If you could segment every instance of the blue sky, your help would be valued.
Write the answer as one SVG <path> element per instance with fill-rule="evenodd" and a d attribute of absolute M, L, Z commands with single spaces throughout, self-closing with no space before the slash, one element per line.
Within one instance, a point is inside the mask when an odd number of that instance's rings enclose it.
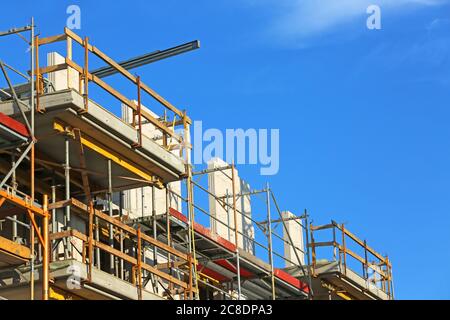
<path fill-rule="evenodd" d="M 180 109 L 186 109 L 194 120 L 203 120 L 204 128 L 280 128 L 280 173 L 271 177 L 261 177 L 257 166 L 240 166 L 240 174 L 258 189 L 268 180 L 284 208 L 300 214 L 307 207 L 315 223 L 327 223 L 331 219 L 347 223 L 347 227 L 365 239 L 376 249 L 388 255 L 393 262 L 396 297 L 401 299 L 450 298 L 450 282 L 433 270 L 445 270 L 450 263 L 450 168 L 450 128 L 448 124 L 450 96 L 450 1 L 426 0 L 301 0 L 172 1 L 107 1 L 21 1 L 21 5 L 11 2 L 2 5 L 0 30 L 25 24 L 33 14 L 43 36 L 61 33 L 66 21 L 66 7 L 71 4 L 80 4 L 82 12 L 82 29 L 77 33 L 90 36 L 94 44 L 118 60 L 197 39 L 203 44 L 200 50 L 138 69 L 144 80 Z M 382 30 L 366 29 L 366 6 L 379 3 L 382 11 Z M 12 53 L 10 45 L 0 42 L 0 57 L 11 64 L 25 67 L 19 57 L 23 51 Z"/>

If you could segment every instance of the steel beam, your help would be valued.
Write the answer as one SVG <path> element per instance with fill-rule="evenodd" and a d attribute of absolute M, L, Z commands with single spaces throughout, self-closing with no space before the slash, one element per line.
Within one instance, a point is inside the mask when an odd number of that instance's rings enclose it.
<path fill-rule="evenodd" d="M 197 40 L 195 40 L 169 49 L 161 50 L 139 56 L 125 61 L 119 62 L 119 65 L 128 70 L 152 63 L 174 56 L 181 54 L 200 48 L 200 42 Z M 95 70 L 90 73 L 100 78 L 102 78 L 116 74 L 118 71 L 114 68 L 110 66 L 106 66 Z"/>

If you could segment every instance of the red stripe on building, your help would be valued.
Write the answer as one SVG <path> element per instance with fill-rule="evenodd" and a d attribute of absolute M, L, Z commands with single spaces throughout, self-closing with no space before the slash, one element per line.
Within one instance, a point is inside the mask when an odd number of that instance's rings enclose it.
<path fill-rule="evenodd" d="M 231 251 L 236 251 L 236 246 L 232 243 L 213 232 L 209 229 L 197 223 L 194 223 L 194 230 L 225 248 Z M 303 282 L 284 271 L 280 269 L 275 268 L 274 273 L 275 277 L 301 290 L 306 293 L 309 293 L 309 288 L 307 284 Z M 234 273 L 238 272 L 236 268 L 230 261 L 223 259 L 215 261 L 215 263 L 221 266 Z M 211 277 L 219 281 L 225 281 L 227 278 L 216 272 L 212 270 L 205 268 L 206 272 L 202 272 Z M 173 208 L 169 208 L 170 214 L 181 221 L 187 223 L 187 217 Z M 252 278 L 256 276 L 249 271 L 241 267 L 240 272 L 241 277 L 246 278 Z"/>
<path fill-rule="evenodd" d="M 200 234 L 222 246 L 224 248 L 232 252 L 236 252 L 236 247 L 234 244 L 227 240 L 219 236 L 217 233 L 213 232 L 209 229 L 197 223 L 194 223 L 194 230 Z M 187 223 L 187 217 L 173 208 L 169 208 L 170 214 L 181 221 Z"/>
<path fill-rule="evenodd" d="M 236 269 L 235 265 L 228 261 L 229 260 L 221 259 L 223 260 L 218 260 L 214 262 L 232 272 L 237 273 L 237 269 Z M 254 278 L 255 276 L 254 274 L 242 267 L 240 267 L 240 276 L 244 278 Z"/>
<path fill-rule="evenodd" d="M 230 281 L 230 279 L 223 275 L 219 273 L 200 264 L 199 265 L 198 263 L 197 268 L 201 273 L 206 275 L 220 282 L 226 282 Z"/>
<path fill-rule="evenodd" d="M 4 125 L 5 126 L 9 129 L 23 136 L 28 137 L 29 137 L 29 133 L 27 128 L 25 125 L 18 121 L 0 112 L 0 124 Z"/>
<path fill-rule="evenodd" d="M 280 269 L 275 268 L 274 271 L 274 275 L 278 278 L 307 293 L 309 293 L 309 286 L 291 275 Z"/>

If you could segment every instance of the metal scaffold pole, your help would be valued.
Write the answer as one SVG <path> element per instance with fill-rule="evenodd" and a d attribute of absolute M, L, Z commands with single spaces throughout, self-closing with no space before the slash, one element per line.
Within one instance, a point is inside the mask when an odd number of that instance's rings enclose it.
<path fill-rule="evenodd" d="M 53 171 L 52 176 L 51 195 L 51 202 L 52 204 L 56 203 L 56 183 L 55 174 Z M 54 233 L 58 232 L 56 218 L 56 209 L 53 208 L 51 211 L 52 218 L 51 222 L 52 228 L 52 233 Z M 51 252 L 52 256 L 52 261 L 56 260 L 58 249 L 55 250 L 57 251 L 53 253 L 53 251 Z M 53 245 L 57 242 L 55 241 L 51 241 L 51 248 L 53 248 Z"/>
<path fill-rule="evenodd" d="M 68 202 L 70 199 L 70 145 L 69 138 L 67 135 L 65 138 L 65 160 L 64 167 L 65 189 L 65 198 Z M 64 222 L 66 230 L 71 230 L 71 218 L 70 205 L 65 207 Z M 71 246 L 70 241 L 67 241 L 65 252 L 65 258 L 71 257 Z"/>
<path fill-rule="evenodd" d="M 236 253 L 236 272 L 237 276 L 238 294 L 238 300 L 241 300 L 241 286 L 240 271 L 239 250 L 238 235 L 237 218 L 236 197 L 236 185 L 235 166 L 233 161 L 231 168 L 232 172 L 232 182 L 233 204 L 234 225 Z"/>
<path fill-rule="evenodd" d="M 193 192 L 192 173 L 192 169 L 190 165 L 188 165 L 189 169 L 187 181 L 188 197 L 188 207 L 189 217 L 188 221 L 189 227 L 189 249 L 190 257 L 191 261 L 189 261 L 190 267 L 190 299 L 194 299 L 193 290 L 194 285 L 196 290 L 195 299 L 197 300 L 199 299 L 198 290 L 198 278 L 196 262 L 195 239 L 195 233 L 194 228 L 195 220 L 194 205 Z"/>
<path fill-rule="evenodd" d="M 268 229 L 267 231 L 268 233 L 269 260 L 270 264 L 271 277 L 272 299 L 274 300 L 276 299 L 275 284 L 274 267 L 272 241 L 272 226 L 270 204 L 270 190 L 269 185 L 267 182 L 266 189 L 266 198 Z"/>
<path fill-rule="evenodd" d="M 42 288 L 42 300 L 49 300 L 49 223 L 48 200 L 48 196 L 44 194 L 43 202 L 43 206 L 44 216 L 42 220 L 42 225 L 43 241 L 42 246 L 43 260 L 42 269 L 43 267 L 42 274 L 42 279 L 43 283 Z"/>
<path fill-rule="evenodd" d="M 156 241 L 157 239 L 157 235 L 156 204 L 155 205 L 156 200 L 155 187 L 153 184 L 151 187 L 151 205 L 152 225 L 153 237 Z M 153 264 L 156 268 L 158 264 L 158 251 L 156 246 L 153 246 Z M 153 289 L 157 294 L 158 292 L 158 282 L 156 277 L 152 276 L 153 280 L 152 282 L 153 288 Z M 167 186 L 166 188 L 166 211 L 168 207 L 167 202 Z M 168 264 L 170 264 L 170 254 L 168 254 Z M 170 282 L 169 287 L 173 286 Z"/>
<path fill-rule="evenodd" d="M 34 227 L 32 223 L 30 221 L 30 257 L 31 255 L 30 262 L 30 300 L 34 300 L 34 281 L 35 265 L 34 267 L 35 261 L 35 255 L 34 244 L 35 240 L 34 235 Z"/>
<path fill-rule="evenodd" d="M 290 233 L 289 230 L 286 225 L 285 219 L 283 218 L 281 210 L 275 197 L 274 193 L 270 189 L 270 193 L 276 209 L 280 218 L 283 228 L 288 238 L 290 244 L 294 250 L 293 250 L 297 260 L 297 262 L 301 269 L 304 275 L 306 275 L 306 270 L 303 265 L 302 261 L 300 258 Z"/>
<path fill-rule="evenodd" d="M 110 217 L 114 216 L 113 215 L 113 209 L 112 207 L 113 203 L 112 198 L 113 194 L 112 177 L 112 172 L 111 161 L 109 158 L 107 162 L 108 178 L 108 212 Z M 109 224 L 108 232 L 109 234 L 109 244 L 112 249 L 114 249 L 113 224 Z M 111 274 L 115 274 L 115 260 L 114 256 L 111 252 L 110 257 L 110 272 Z"/>
<path fill-rule="evenodd" d="M 305 208 L 304 212 L 305 222 L 306 251 L 308 268 L 308 273 L 309 299 L 311 299 L 312 300 L 314 295 L 312 287 L 312 270 L 310 254 L 309 241 L 309 219 L 308 212 Z"/>
<path fill-rule="evenodd" d="M 124 195 L 123 191 L 119 191 L 119 204 L 120 202 L 119 209 L 119 213 L 120 221 L 122 221 L 123 214 L 124 200 Z M 119 238 L 119 246 L 120 252 L 124 252 L 124 238 L 123 231 L 124 230 L 120 229 Z M 119 267 L 119 273 L 120 279 L 124 280 L 124 260 L 120 258 Z"/>
<path fill-rule="evenodd" d="M 165 191 L 166 203 L 166 224 L 167 244 L 168 246 L 172 246 L 171 236 L 170 231 L 170 207 L 169 202 L 170 192 L 170 188 L 168 184 L 167 183 Z M 170 254 L 168 254 L 168 259 L 167 259 L 169 267 L 169 274 L 172 275 L 172 271 L 171 264 Z M 154 218 L 154 228 L 156 228 L 156 221 Z M 172 283 L 169 284 L 169 289 L 172 289 Z M 154 232 L 155 238 L 156 236 L 156 229 Z M 188 267 L 191 268 L 191 266 Z M 156 264 L 156 259 L 155 262 Z"/>
<path fill-rule="evenodd" d="M 34 140 L 34 123 L 35 101 L 35 45 L 36 47 L 35 39 L 35 32 L 34 17 L 32 17 L 31 20 L 30 45 L 31 43 L 30 58 L 31 75 L 30 82 L 30 103 L 31 125 L 31 135 Z M 30 271 L 30 300 L 34 300 L 34 240 L 34 231 L 35 233 L 34 227 L 30 221 L 30 244 L 31 258 L 30 262 L 31 266 Z M 31 170 L 31 179 L 32 186 L 34 181 L 34 170 Z M 34 154 L 34 146 L 33 149 Z"/>
<path fill-rule="evenodd" d="M 195 229 L 194 231 L 195 220 L 193 186 L 192 178 L 193 174 L 193 170 L 190 157 L 190 148 L 188 142 L 190 139 L 190 132 L 188 118 L 185 111 L 182 114 L 182 121 L 184 130 L 183 143 L 182 149 L 184 149 L 184 153 L 186 164 L 187 177 L 186 180 L 187 196 L 188 218 L 188 230 L 189 228 L 188 242 L 190 259 L 189 264 L 189 289 L 190 299 L 194 299 L 193 292 L 193 286 L 195 286 L 195 299 L 199 299 L 197 264 L 195 242 Z"/>

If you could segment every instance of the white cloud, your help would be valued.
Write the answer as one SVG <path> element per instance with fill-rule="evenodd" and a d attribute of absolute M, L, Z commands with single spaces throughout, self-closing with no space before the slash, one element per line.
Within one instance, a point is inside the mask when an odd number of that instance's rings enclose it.
<path fill-rule="evenodd" d="M 366 9 L 370 5 L 375 4 L 381 7 L 382 13 L 406 10 L 412 7 L 421 7 L 434 6 L 446 3 L 450 0 L 287 0 L 283 1 L 279 0 L 246 0 L 253 5 L 266 5 L 270 4 L 275 10 L 275 16 L 271 29 L 273 33 L 284 38 L 297 38 L 302 39 L 325 33 L 329 33 L 358 19 L 367 17 Z"/>

